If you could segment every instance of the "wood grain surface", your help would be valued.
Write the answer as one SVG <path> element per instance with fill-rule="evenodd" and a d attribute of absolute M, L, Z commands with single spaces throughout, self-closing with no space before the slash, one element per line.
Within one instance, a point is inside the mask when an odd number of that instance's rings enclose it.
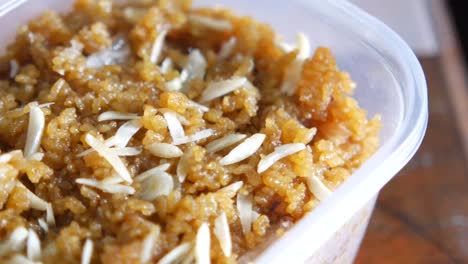
<path fill-rule="evenodd" d="M 378 200 L 376 208 L 359 254 L 356 260 L 357 264 L 384 263 L 468 263 L 468 182 L 467 167 L 460 135 L 452 109 L 439 58 L 421 60 L 428 81 L 430 113 L 428 129 L 421 148 L 413 159 L 402 172 L 383 189 Z"/>
<path fill-rule="evenodd" d="M 436 3 L 433 10 L 435 21 L 435 28 L 441 39 L 441 54 L 437 57 L 420 59 L 428 82 L 429 104 L 429 122 L 426 136 L 418 152 L 404 170 L 382 190 L 360 251 L 356 259 L 356 264 L 387 263 L 437 264 L 468 263 L 468 143 L 468 125 L 467 70 L 461 58 L 459 47 L 447 12 L 441 1 L 432 1 Z"/>

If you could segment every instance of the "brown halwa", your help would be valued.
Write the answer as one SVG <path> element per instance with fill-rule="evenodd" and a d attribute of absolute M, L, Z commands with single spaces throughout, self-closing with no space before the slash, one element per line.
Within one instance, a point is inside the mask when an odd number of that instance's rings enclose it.
<path fill-rule="evenodd" d="M 348 74 L 339 70 L 330 49 L 321 47 L 310 58 L 306 38 L 299 34 L 297 46 L 284 45 L 269 26 L 223 9 L 193 9 L 189 0 L 135 0 L 128 4 L 118 5 L 109 0 L 77 0 L 71 13 L 64 15 L 49 11 L 20 28 L 15 40 L 0 59 L 0 262 L 28 260 L 46 263 L 210 263 L 236 263 L 240 257 L 263 242 L 284 232 L 285 228 L 298 221 L 351 175 L 378 147 L 379 117 L 368 120 L 365 112 L 351 96 L 355 85 Z"/>

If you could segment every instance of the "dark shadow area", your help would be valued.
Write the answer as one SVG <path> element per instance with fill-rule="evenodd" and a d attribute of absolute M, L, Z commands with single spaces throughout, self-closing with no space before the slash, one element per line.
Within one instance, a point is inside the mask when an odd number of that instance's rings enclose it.
<path fill-rule="evenodd" d="M 450 0 L 448 1 L 456 27 L 458 35 L 462 45 L 465 59 L 465 62 L 468 63 L 468 16 L 466 11 L 468 10 L 468 2 L 460 0 Z"/>

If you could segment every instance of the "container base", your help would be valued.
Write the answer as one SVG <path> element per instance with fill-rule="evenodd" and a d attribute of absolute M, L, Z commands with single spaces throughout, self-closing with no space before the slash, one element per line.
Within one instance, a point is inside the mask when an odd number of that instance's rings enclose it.
<path fill-rule="evenodd" d="M 325 243 L 323 245 L 316 253 L 307 259 L 306 264 L 327 263 L 332 263 L 349 264 L 353 263 L 366 231 L 368 224 L 376 203 L 377 195 L 376 195 L 363 207 L 358 211 Z"/>

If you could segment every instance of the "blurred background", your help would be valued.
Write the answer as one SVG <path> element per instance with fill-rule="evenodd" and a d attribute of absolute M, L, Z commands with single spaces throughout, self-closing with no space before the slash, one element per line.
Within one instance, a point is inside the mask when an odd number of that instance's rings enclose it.
<path fill-rule="evenodd" d="M 468 17 L 466 13 L 466 1 L 422 0 L 350 0 L 368 12 L 382 20 L 401 35 L 416 53 L 424 69 L 428 83 L 429 101 L 429 124 L 425 139 L 419 151 L 410 163 L 382 190 L 360 251 L 356 260 L 357 264 L 384 263 L 468 263 L 468 109 L 467 61 L 468 47 Z"/>

